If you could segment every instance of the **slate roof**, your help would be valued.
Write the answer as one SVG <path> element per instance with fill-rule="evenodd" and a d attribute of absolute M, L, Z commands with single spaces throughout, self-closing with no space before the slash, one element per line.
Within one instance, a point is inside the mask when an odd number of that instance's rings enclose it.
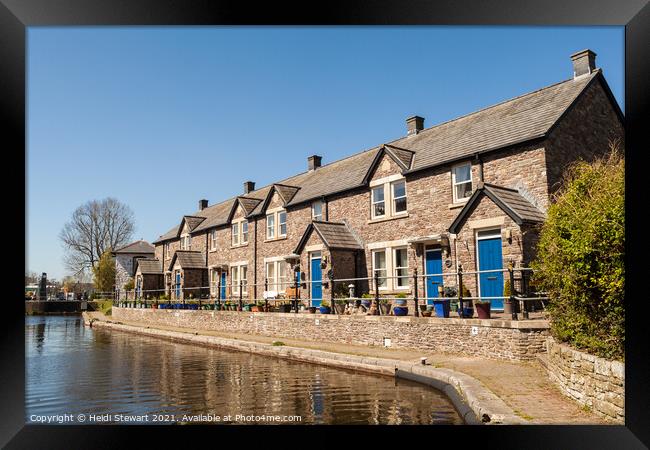
<path fill-rule="evenodd" d="M 160 261 L 156 258 L 141 258 L 136 260 L 136 273 L 139 269 L 142 274 L 162 274 L 162 265 Z"/>
<path fill-rule="evenodd" d="M 121 247 L 112 252 L 114 254 L 121 253 L 119 254 L 132 253 L 155 253 L 155 247 L 151 244 L 143 240 L 137 240 Z"/>
<path fill-rule="evenodd" d="M 486 183 L 479 183 L 477 188 L 449 227 L 449 232 L 454 233 L 458 233 L 466 219 L 470 216 L 473 209 L 483 195 L 485 195 L 489 198 L 510 217 L 519 225 L 526 223 L 539 223 L 544 221 L 546 217 L 544 213 L 521 195 L 518 190 Z"/>
<path fill-rule="evenodd" d="M 205 220 L 205 217 L 195 216 L 191 216 L 187 215 L 185 216 L 184 217 L 185 221 L 187 224 L 190 231 L 193 231 L 199 224 Z"/>
<path fill-rule="evenodd" d="M 363 245 L 359 241 L 352 232 L 346 223 L 340 222 L 312 221 L 305 231 L 298 245 L 294 251 L 294 254 L 300 254 L 312 231 L 316 231 L 326 247 L 330 249 L 336 249 L 359 250 L 363 249 Z"/>
<path fill-rule="evenodd" d="M 477 153 L 485 152 L 543 137 L 548 133 L 567 109 L 593 80 L 600 79 L 607 93 L 608 88 L 600 70 L 596 69 L 592 74 L 576 79 L 570 79 L 423 130 L 416 134 L 404 137 L 322 166 L 315 170 L 304 172 L 247 193 L 245 197 L 261 200 L 249 215 L 253 216 L 263 213 L 264 201 L 275 185 L 289 207 L 330 195 L 364 186 L 373 166 L 378 160 L 381 152 L 386 151 L 408 173 L 470 157 Z M 193 230 L 198 232 L 215 227 L 226 225 L 236 197 L 194 212 L 193 216 L 207 218 Z M 179 227 L 175 226 L 159 238 L 155 243 L 175 238 Z"/>
<path fill-rule="evenodd" d="M 200 268 L 198 269 L 207 268 L 204 255 L 199 251 L 177 250 L 172 258 L 170 262 L 169 269 L 170 271 L 175 265 L 177 259 L 182 269 Z"/>

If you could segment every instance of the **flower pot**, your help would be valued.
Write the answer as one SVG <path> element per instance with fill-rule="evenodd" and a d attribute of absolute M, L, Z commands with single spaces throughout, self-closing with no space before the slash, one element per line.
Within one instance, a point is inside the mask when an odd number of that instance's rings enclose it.
<path fill-rule="evenodd" d="M 434 309 L 436 317 L 447 318 L 449 317 L 450 309 L 450 301 L 446 299 L 432 301 L 434 304 Z"/>
<path fill-rule="evenodd" d="M 407 301 L 405 300 L 407 299 L 402 299 L 398 298 L 393 301 L 393 304 L 396 306 L 406 306 Z"/>
<path fill-rule="evenodd" d="M 319 309 L 320 313 L 323 314 L 330 314 L 331 312 L 331 308 L 328 306 L 320 306 Z"/>
<path fill-rule="evenodd" d="M 343 304 L 337 304 L 335 305 L 335 309 L 337 313 L 338 314 L 344 314 L 345 310 L 345 305 Z"/>
<path fill-rule="evenodd" d="M 482 303 L 476 302 L 475 305 L 477 312 L 478 318 L 481 319 L 490 319 L 490 314 L 491 302 L 487 301 L 489 302 Z"/>
<path fill-rule="evenodd" d="M 424 310 L 426 311 L 422 311 L 421 314 L 424 317 L 431 317 L 433 312 L 434 311 L 428 310 Z"/>
<path fill-rule="evenodd" d="M 402 306 L 394 306 L 393 308 L 393 312 L 395 316 L 406 316 L 408 313 L 408 307 Z"/>
<path fill-rule="evenodd" d="M 388 304 L 380 304 L 380 308 L 382 315 L 388 315 L 390 310 L 390 305 Z"/>
<path fill-rule="evenodd" d="M 279 308 L 280 312 L 285 313 L 290 313 L 291 311 L 291 305 L 287 304 L 283 304 L 285 305 L 280 305 Z"/>
<path fill-rule="evenodd" d="M 260 312 L 260 310 L 258 306 L 254 306 L 250 307 L 250 309 L 252 312 Z"/>
<path fill-rule="evenodd" d="M 316 307 L 309 307 L 308 309 L 309 313 L 314 314 L 315 314 L 316 310 Z"/>
<path fill-rule="evenodd" d="M 456 301 L 450 301 L 450 311 L 453 312 L 457 312 L 458 310 L 458 302 Z"/>
<path fill-rule="evenodd" d="M 361 303 L 364 307 L 369 308 L 371 305 L 371 300 L 363 299 L 365 300 L 361 300 Z"/>
<path fill-rule="evenodd" d="M 473 317 L 473 308 L 471 307 L 463 307 L 463 317 L 465 318 L 469 318 Z M 459 316 L 461 316 L 460 312 L 460 308 L 458 311 Z"/>
<path fill-rule="evenodd" d="M 152 305 L 152 309 L 158 309 L 158 305 L 154 304 Z"/>

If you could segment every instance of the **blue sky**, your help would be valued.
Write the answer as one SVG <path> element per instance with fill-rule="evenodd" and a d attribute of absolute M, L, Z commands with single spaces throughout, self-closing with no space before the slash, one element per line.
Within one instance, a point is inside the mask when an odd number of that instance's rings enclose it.
<path fill-rule="evenodd" d="M 181 215 L 196 212 L 199 198 L 208 198 L 211 205 L 242 192 L 242 182 L 253 179 L 259 187 L 305 170 L 307 155 L 322 154 L 324 164 L 405 135 L 405 118 L 415 114 L 423 116 L 427 127 L 572 77 L 570 53 L 587 48 L 592 49 L 619 104 L 624 109 L 624 29 L 620 27 L 431 27 L 105 27 L 63 28 L 32 27 L 28 28 L 27 195 L 27 269 L 61 279 L 66 274 L 62 263 L 63 251 L 57 235 L 76 207 L 90 200 L 112 196 L 132 207 L 136 217 L 136 238 L 152 241 L 180 221 Z"/>

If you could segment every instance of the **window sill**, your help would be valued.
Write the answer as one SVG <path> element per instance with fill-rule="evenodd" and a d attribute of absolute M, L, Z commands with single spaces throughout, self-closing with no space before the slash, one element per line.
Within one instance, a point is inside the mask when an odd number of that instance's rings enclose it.
<path fill-rule="evenodd" d="M 448 205 L 448 208 L 451 209 L 461 208 L 465 206 L 467 202 L 467 200 L 463 201 L 462 201 L 454 203 Z"/>
<path fill-rule="evenodd" d="M 279 241 L 286 240 L 287 238 L 287 236 L 282 236 L 282 237 L 267 239 L 266 239 L 262 242 L 266 243 Z"/>
<path fill-rule="evenodd" d="M 230 249 L 235 249 L 243 247 L 247 247 L 248 246 L 248 242 L 244 244 L 232 245 L 231 244 Z"/>
<path fill-rule="evenodd" d="M 368 220 L 367 222 L 368 224 L 384 222 L 392 220 L 395 220 L 409 217 L 408 211 L 407 213 L 402 213 L 387 217 L 376 218 Z"/>
<path fill-rule="evenodd" d="M 216 247 L 215 249 L 211 249 L 207 252 L 212 253 L 218 252 L 217 251 Z"/>

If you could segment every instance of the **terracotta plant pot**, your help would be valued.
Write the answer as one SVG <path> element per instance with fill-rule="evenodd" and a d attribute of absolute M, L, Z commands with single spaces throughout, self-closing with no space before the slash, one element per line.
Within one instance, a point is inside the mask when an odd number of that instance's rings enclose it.
<path fill-rule="evenodd" d="M 316 307 L 309 307 L 308 310 L 310 314 L 315 314 L 316 310 Z"/>
<path fill-rule="evenodd" d="M 491 302 L 487 302 L 483 303 L 476 302 L 474 305 L 476 309 L 477 313 L 479 319 L 490 319 L 490 314 Z"/>

